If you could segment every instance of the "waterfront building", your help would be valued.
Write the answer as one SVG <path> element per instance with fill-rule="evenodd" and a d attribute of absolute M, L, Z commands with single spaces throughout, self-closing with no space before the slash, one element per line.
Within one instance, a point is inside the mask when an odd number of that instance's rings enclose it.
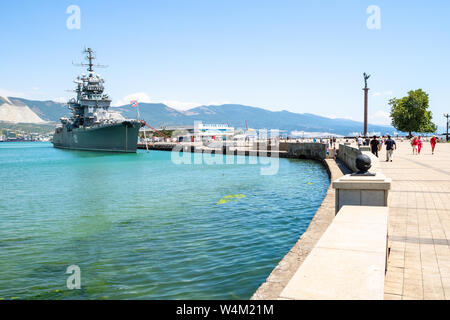
<path fill-rule="evenodd" d="M 226 124 L 204 124 L 200 122 L 195 124 L 194 129 L 194 133 L 195 137 L 199 138 L 202 140 L 206 140 L 210 139 L 215 140 L 227 140 L 227 137 L 234 136 L 234 127 L 231 127 Z"/>
<path fill-rule="evenodd" d="M 193 142 L 195 139 L 203 141 L 216 140 L 226 140 L 235 135 L 235 128 L 227 125 L 228 124 L 204 124 L 200 122 L 193 125 L 178 125 L 166 126 L 158 128 L 141 128 L 141 132 L 146 132 L 147 137 L 151 137 L 155 132 L 162 131 L 167 131 L 171 132 L 171 137 L 179 142 Z"/>

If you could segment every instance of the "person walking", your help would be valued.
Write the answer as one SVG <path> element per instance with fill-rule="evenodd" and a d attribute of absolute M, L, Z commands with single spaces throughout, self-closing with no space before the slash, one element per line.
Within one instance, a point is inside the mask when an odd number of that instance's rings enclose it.
<path fill-rule="evenodd" d="M 359 149 L 363 144 L 363 140 L 361 136 L 360 135 L 357 139 L 358 147 Z"/>
<path fill-rule="evenodd" d="M 379 145 L 379 140 L 378 142 L 377 137 L 376 134 L 370 142 L 371 152 L 377 157 L 378 157 Z"/>
<path fill-rule="evenodd" d="M 417 148 L 418 144 L 417 137 L 415 136 L 413 136 L 411 140 L 411 144 L 413 153 L 413 155 L 417 154 Z"/>
<path fill-rule="evenodd" d="M 396 143 L 393 139 L 392 140 L 390 135 L 388 135 L 385 143 L 386 147 L 386 162 L 392 162 L 393 160 L 393 153 L 395 149 L 396 151 Z"/>
<path fill-rule="evenodd" d="M 435 135 L 434 134 L 430 140 L 430 142 L 432 150 L 432 154 L 434 154 L 435 147 L 437 142 L 437 139 Z"/>
<path fill-rule="evenodd" d="M 418 136 L 417 142 L 418 154 L 422 153 L 421 152 L 422 147 L 422 143 L 421 136 Z"/>

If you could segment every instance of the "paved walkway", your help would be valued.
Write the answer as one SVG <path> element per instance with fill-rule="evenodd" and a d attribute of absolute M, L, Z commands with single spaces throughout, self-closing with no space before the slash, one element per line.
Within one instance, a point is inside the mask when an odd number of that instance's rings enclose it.
<path fill-rule="evenodd" d="M 385 162 L 385 150 L 380 155 L 380 169 L 387 176 L 393 179 L 392 187 L 389 197 L 390 214 L 389 219 L 389 241 L 390 253 L 385 283 L 385 299 L 450 299 L 450 144 L 441 143 L 437 145 L 435 155 L 431 155 L 431 148 L 429 142 L 425 142 L 421 155 L 412 155 L 412 151 L 408 142 L 398 142 L 398 148 L 395 153 L 393 162 Z"/>

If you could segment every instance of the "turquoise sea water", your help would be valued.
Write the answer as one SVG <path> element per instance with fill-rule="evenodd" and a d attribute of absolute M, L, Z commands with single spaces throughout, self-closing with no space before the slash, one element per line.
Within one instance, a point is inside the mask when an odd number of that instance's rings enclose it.
<path fill-rule="evenodd" d="M 260 175 L 261 164 L 248 164 L 199 165 L 173 164 L 170 152 L 151 151 L 147 153 L 141 150 L 136 154 L 118 154 L 54 149 L 50 143 L 0 143 L 0 299 L 248 299 L 303 233 L 321 202 L 329 185 L 329 178 L 323 166 L 315 161 L 279 159 L 279 172 L 272 176 Z M 65 282 L 70 275 L 65 273 L 69 265 L 79 265 L 81 272 L 81 290 L 69 290 Z M 245 195 L 223 201 L 219 201 L 228 195 Z"/>

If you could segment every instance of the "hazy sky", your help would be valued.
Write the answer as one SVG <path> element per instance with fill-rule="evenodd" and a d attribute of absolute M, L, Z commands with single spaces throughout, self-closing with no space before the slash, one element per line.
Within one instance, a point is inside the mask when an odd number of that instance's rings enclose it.
<path fill-rule="evenodd" d="M 409 90 L 421 88 L 428 92 L 435 121 L 441 126 L 445 124 L 444 112 L 450 112 L 449 58 L 450 54 L 450 1 L 358 1 L 354 0 L 338 1 L 251 1 L 247 0 L 171 1 L 55 1 L 0 1 L 0 95 L 17 96 L 39 99 L 65 99 L 71 95 L 65 90 L 73 88 L 72 79 L 85 71 L 71 64 L 82 60 L 81 50 L 86 46 L 96 49 L 99 62 L 110 66 L 97 71 L 105 77 L 107 92 L 113 97 L 113 103 L 128 103 L 133 96 L 142 101 L 163 102 L 181 109 L 203 104 L 237 103 L 277 110 L 284 110 L 363 120 L 363 72 L 369 73 L 371 123 L 387 123 L 388 98 L 404 96 Z M 366 11 L 371 4 L 380 7 L 380 29 L 369 29 L 366 24 L 370 16 Z M 80 7 L 80 29 L 69 29 L 66 22 L 71 15 L 66 12 L 70 4 Z"/>

